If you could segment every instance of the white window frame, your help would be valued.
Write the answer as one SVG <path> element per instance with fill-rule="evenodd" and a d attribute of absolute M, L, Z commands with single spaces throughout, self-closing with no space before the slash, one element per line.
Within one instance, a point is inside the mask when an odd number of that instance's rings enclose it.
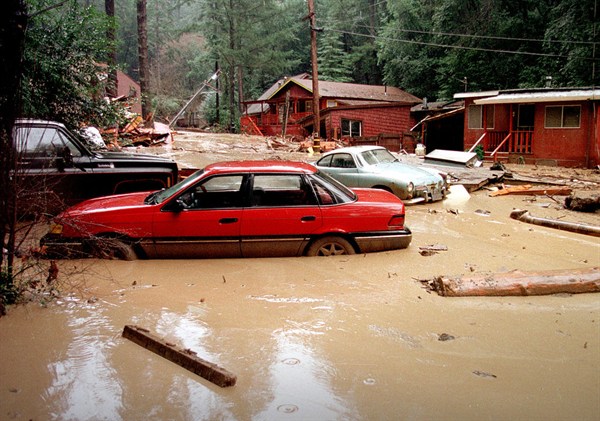
<path fill-rule="evenodd" d="M 486 112 L 486 129 L 493 129 L 495 124 L 495 105 L 479 105 L 473 104 L 469 105 L 468 112 L 468 129 L 484 129 L 483 120 L 484 113 L 483 112 L 485 106 Z"/>
<path fill-rule="evenodd" d="M 362 121 L 358 120 L 354 120 L 345 118 L 341 118 L 341 128 L 340 126 L 342 136 L 351 137 L 358 137 L 362 136 Z M 358 133 L 354 133 L 353 129 L 354 128 L 352 127 L 357 124 L 358 124 Z M 349 129 L 346 133 L 344 130 L 344 123 L 347 122 Z"/>
<path fill-rule="evenodd" d="M 544 127 L 548 129 L 576 129 L 581 127 L 581 105 L 549 105 L 545 107 L 544 122 Z M 577 115 L 578 122 L 576 126 L 569 126 L 565 125 L 565 108 L 572 108 L 578 110 Z M 554 125 L 550 126 L 548 122 L 548 113 L 549 109 L 560 109 L 561 114 L 560 119 L 560 125 Z"/>

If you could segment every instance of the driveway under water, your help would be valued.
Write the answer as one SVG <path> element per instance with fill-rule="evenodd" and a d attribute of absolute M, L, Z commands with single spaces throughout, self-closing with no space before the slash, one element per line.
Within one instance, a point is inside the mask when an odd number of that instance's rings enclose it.
<path fill-rule="evenodd" d="M 515 196 L 490 198 L 483 190 L 470 196 L 458 189 L 444 202 L 407 208 L 407 224 L 415 235 L 409 249 L 375 254 L 321 258 L 272 258 L 254 259 L 122 261 L 85 260 L 60 262 L 63 297 L 43 307 L 36 303 L 10 308 L 9 315 L 0 319 L 0 420 L 382 420 L 386 419 L 441 420 L 597 420 L 600 416 L 600 294 L 511 297 L 444 298 L 425 291 L 419 281 L 435 276 L 600 267 L 600 245 L 597 238 L 525 224 L 508 218 L 513 207 L 528 209 L 536 216 L 559 218 L 564 215 L 549 198 L 530 202 Z M 235 387 L 221 388 L 121 337 L 124 325 L 136 324 L 238 375 Z M 419 246 L 442 244 L 449 249 L 430 256 L 421 256 Z"/>

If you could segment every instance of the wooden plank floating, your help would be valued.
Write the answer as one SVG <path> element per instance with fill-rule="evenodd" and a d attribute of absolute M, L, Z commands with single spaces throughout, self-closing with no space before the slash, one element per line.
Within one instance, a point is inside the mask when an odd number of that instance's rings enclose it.
<path fill-rule="evenodd" d="M 227 387 L 235 385 L 237 377 L 225 369 L 220 367 L 197 356 L 195 352 L 188 349 L 182 349 L 173 344 L 167 342 L 150 333 L 150 331 L 142 327 L 131 325 L 125 325 L 122 336 L 143 347 L 175 363 L 188 370 L 221 387 Z"/>
<path fill-rule="evenodd" d="M 482 275 L 458 278 L 437 277 L 431 281 L 424 281 L 428 288 L 443 296 L 459 297 L 464 296 L 516 296 L 547 295 L 561 293 L 583 293 L 600 292 L 600 267 L 590 269 L 581 269 L 546 271 L 527 273 L 519 271 L 514 271 L 506 273 Z"/>

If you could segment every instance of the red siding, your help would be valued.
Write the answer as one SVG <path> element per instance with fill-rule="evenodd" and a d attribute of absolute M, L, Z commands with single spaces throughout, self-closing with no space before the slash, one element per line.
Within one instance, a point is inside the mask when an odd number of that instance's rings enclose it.
<path fill-rule="evenodd" d="M 534 164 L 543 161 L 555 161 L 558 165 L 565 166 L 595 167 L 600 161 L 600 123 L 598 122 L 600 113 L 598 105 L 593 102 L 588 101 L 584 102 L 576 102 L 536 103 L 535 111 L 533 137 L 531 154 L 518 154 L 528 163 Z M 581 105 L 580 128 L 545 128 L 545 115 L 546 107 L 553 105 L 567 106 L 572 105 Z M 489 130 L 509 132 L 511 127 L 510 119 L 519 104 L 495 104 L 495 121 L 494 128 Z M 484 129 L 468 129 L 468 107 L 473 104 L 473 99 L 465 99 L 464 142 L 464 148 L 468 149 L 473 146 L 485 131 Z"/>
<path fill-rule="evenodd" d="M 343 110 L 330 110 L 331 120 L 330 130 L 337 128 L 339 133 L 341 130 L 341 119 L 347 119 L 354 120 L 362 122 L 362 136 L 367 137 L 376 136 L 382 133 L 395 133 L 402 134 L 410 130 L 413 124 L 414 124 L 410 114 L 410 106 L 400 106 L 396 107 L 368 108 L 361 109 Z"/>

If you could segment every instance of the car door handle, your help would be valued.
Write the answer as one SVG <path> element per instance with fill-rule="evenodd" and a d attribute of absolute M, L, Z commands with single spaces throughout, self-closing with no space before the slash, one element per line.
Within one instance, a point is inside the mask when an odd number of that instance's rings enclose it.
<path fill-rule="evenodd" d="M 311 216 L 303 216 L 301 219 L 302 222 L 307 222 L 314 221 L 316 220 L 316 216 L 309 215 Z"/>
<path fill-rule="evenodd" d="M 223 218 L 219 220 L 220 225 L 221 224 L 230 224 L 238 222 L 238 218 Z"/>

